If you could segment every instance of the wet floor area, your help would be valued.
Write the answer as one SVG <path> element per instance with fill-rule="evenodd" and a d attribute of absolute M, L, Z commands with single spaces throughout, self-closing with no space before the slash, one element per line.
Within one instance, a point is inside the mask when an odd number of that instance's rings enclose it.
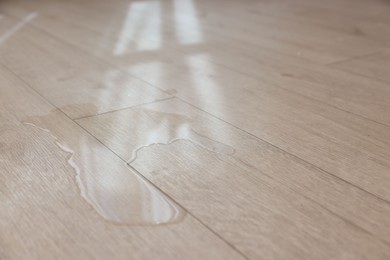
<path fill-rule="evenodd" d="M 116 0 L 112 1 L 7 0 L 0 2 L 0 259 L 224 259 L 390 259 L 390 89 L 389 3 L 378 0 L 283 1 L 227 0 Z"/>

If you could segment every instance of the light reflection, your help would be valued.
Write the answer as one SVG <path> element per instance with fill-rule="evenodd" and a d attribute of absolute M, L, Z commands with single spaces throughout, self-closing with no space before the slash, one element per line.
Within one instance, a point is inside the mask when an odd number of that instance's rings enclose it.
<path fill-rule="evenodd" d="M 174 6 L 174 14 L 176 34 L 178 38 L 179 43 L 184 44 L 191 44 L 198 43 L 203 41 L 203 37 L 202 32 L 198 23 L 197 13 L 194 5 L 193 0 L 173 0 Z M 183 28 L 182 24 L 186 25 Z"/>
<path fill-rule="evenodd" d="M 163 65 L 161 62 L 155 61 L 150 61 L 152 62 L 148 62 L 137 64 L 136 64 L 127 69 L 127 72 L 131 75 L 149 75 L 147 82 L 150 83 L 154 84 L 158 84 L 162 82 L 163 80 L 162 76 L 163 74 Z"/>
<path fill-rule="evenodd" d="M 54 117 L 58 117 L 57 110 L 47 116 L 41 117 L 31 117 L 24 123 L 50 135 L 56 145 L 64 152 L 68 155 L 66 159 L 67 163 L 73 168 L 75 176 L 74 177 L 80 191 L 80 195 L 106 220 L 125 224 L 149 225 L 175 223 L 183 218 L 185 213 L 178 205 L 153 186 L 150 182 L 146 180 L 116 157 L 108 152 L 105 147 L 94 143 L 91 139 L 85 136 L 66 138 L 71 145 L 64 142 L 61 134 L 56 135 L 57 129 L 53 130 L 49 130 L 39 125 L 52 121 Z M 72 150 L 69 146 L 77 148 L 77 150 Z"/>
<path fill-rule="evenodd" d="M 35 12 L 28 15 L 9 30 L 2 35 L 0 37 L 0 43 L 4 42 L 5 41 L 21 29 L 38 15 Z M 0 17 L 3 18 L 3 16 Z"/>
<path fill-rule="evenodd" d="M 223 105 L 222 103 L 223 91 L 218 90 L 221 88 L 216 81 L 217 75 L 212 63 L 209 62 L 208 55 L 204 54 L 194 54 L 187 57 L 186 56 L 186 60 L 190 73 L 189 73 L 193 83 L 193 90 L 201 102 L 203 100 L 209 104 L 212 102 L 213 106 L 218 106 L 221 110 Z"/>
<path fill-rule="evenodd" d="M 176 100 L 168 100 L 160 103 L 156 103 L 156 107 L 152 104 L 147 107 L 142 106 L 136 109 L 118 111 L 110 114 L 101 115 L 98 117 L 91 117 L 78 120 L 79 124 L 89 131 L 106 145 L 112 149 L 123 158 L 128 158 L 129 165 L 136 160 L 138 152 L 147 147 L 157 144 L 169 144 L 179 140 L 185 140 L 189 141 L 195 145 L 216 153 L 229 155 L 235 153 L 234 148 L 220 141 L 227 139 L 222 139 L 220 134 L 216 135 L 207 131 L 202 126 L 199 130 L 199 123 L 183 110 L 185 107 Z M 103 126 L 98 128 L 90 128 L 94 125 L 98 125 Z M 162 103 L 161 107 L 157 106 Z"/>
<path fill-rule="evenodd" d="M 115 47 L 114 54 L 119 56 L 127 53 L 129 50 L 134 49 L 137 51 L 150 50 L 158 49 L 161 45 L 160 28 L 161 19 L 160 2 L 156 1 L 143 1 L 141 2 L 133 2 L 129 4 L 127 15 L 117 42 Z M 154 37 L 153 41 L 149 40 L 150 34 Z"/>
<path fill-rule="evenodd" d="M 58 142 L 58 146 L 64 151 L 70 155 L 68 162 L 75 171 L 76 178 L 83 198 L 105 219 L 121 223 L 146 224 L 171 223 L 181 218 L 183 213 L 177 205 L 132 169 L 128 169 L 120 163 L 112 164 L 105 156 L 101 148 L 89 140 L 80 137 L 70 142 L 74 138 L 63 138 L 74 150 L 68 148 L 63 140 Z M 110 137 L 110 130 L 121 127 L 120 131 L 135 138 L 130 140 L 131 146 L 125 146 L 127 158 L 131 162 L 136 159 L 138 151 L 151 145 L 161 143 L 165 144 L 184 139 L 204 148 L 218 153 L 231 154 L 235 152 L 233 148 L 218 141 L 206 131 L 197 132 L 191 118 L 183 113 L 145 110 L 142 118 L 136 122 L 123 118 L 116 118 L 114 114 L 109 115 L 116 121 L 110 128 L 104 128 L 106 136 Z M 174 61 L 181 66 L 179 70 L 175 65 L 157 60 L 145 63 L 137 63 L 131 60 L 132 66 L 127 65 L 126 70 L 131 74 L 147 74 L 151 77 L 142 77 L 146 81 L 161 86 L 172 84 L 172 78 L 176 76 L 188 78 L 184 87 L 185 91 L 193 94 L 195 98 L 210 100 L 220 106 L 221 96 L 218 85 L 213 76 L 215 72 L 211 63 L 205 61 L 207 54 L 201 54 L 188 56 L 182 52 L 182 57 Z M 126 58 L 125 54 L 138 52 L 142 55 L 143 51 L 154 50 L 159 50 L 163 44 L 161 33 L 162 23 L 160 1 L 138 1 L 129 3 L 127 14 L 113 51 L 114 55 Z M 194 3 L 190 0 L 174 0 L 174 22 L 175 34 L 179 43 L 185 45 L 198 43 L 203 41 L 203 35 L 198 21 Z M 116 70 L 108 70 L 101 88 L 97 91 L 91 103 L 107 104 L 118 103 L 121 99 L 116 95 L 135 96 L 129 89 L 124 93 L 125 86 L 136 85 L 131 81 L 133 77 Z M 157 51 L 150 57 L 159 59 L 159 52 Z M 173 88 L 179 89 L 181 87 L 174 84 Z M 212 76 L 206 78 L 204 72 Z M 112 138 L 116 138 L 114 131 Z"/>

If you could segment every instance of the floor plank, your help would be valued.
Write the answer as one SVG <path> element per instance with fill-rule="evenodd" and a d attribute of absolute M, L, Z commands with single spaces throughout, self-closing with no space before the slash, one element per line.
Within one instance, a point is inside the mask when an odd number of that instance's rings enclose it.
<path fill-rule="evenodd" d="M 217 236 L 191 216 L 180 210 L 181 214 L 172 225 L 169 217 L 171 207 L 180 208 L 152 185 L 145 181 L 133 170 L 126 167 L 124 162 L 62 113 L 31 91 L 4 67 L 0 67 L 1 89 L 0 165 L 1 170 L 0 213 L 1 230 L 0 235 L 0 255 L 2 259 L 105 259 L 115 257 L 115 259 L 171 259 L 176 258 L 201 259 L 245 259 Z M 50 133 L 28 124 L 33 123 L 42 128 L 50 129 Z M 168 224 L 158 226 L 159 222 Z M 78 165 L 78 172 L 74 172 Z"/>
<path fill-rule="evenodd" d="M 206 54 L 194 54 L 182 57 L 169 48 L 168 53 L 162 52 L 152 53 L 150 62 L 144 62 L 142 53 L 134 59 L 132 56 L 122 56 L 118 58 L 110 53 L 104 52 L 102 57 L 110 62 L 115 64 L 131 74 L 204 110 L 276 146 L 309 162 L 332 174 L 337 176 L 385 200 L 390 201 L 390 195 L 389 191 L 390 179 L 388 175 L 390 165 L 388 161 L 390 137 L 389 127 L 382 125 L 320 103 L 293 93 L 284 89 L 228 69 L 222 66 L 210 62 L 203 58 Z M 328 77 L 314 75 L 310 72 L 303 72 L 314 81 L 324 82 Z M 376 111 L 380 110 L 382 104 L 389 104 L 382 99 L 373 103 L 378 103 Z M 362 95 L 360 102 L 368 101 L 362 97 L 367 95 L 370 90 L 365 82 L 366 91 Z M 388 109 L 384 109 L 383 116 L 388 118 Z M 338 97 L 351 97 L 346 92 Z M 25 71 L 19 70 L 18 74 L 22 77 Z M 162 58 L 166 62 L 162 64 L 158 63 Z M 12 70 L 17 71 L 11 65 L 7 64 Z M 362 108 L 367 103 L 359 103 Z M 386 91 L 381 84 L 382 93 Z M 78 41 L 76 37 L 72 37 L 73 41 Z M 382 94 L 374 89 L 374 93 Z M 345 88 L 350 85 L 344 83 Z M 22 60 L 17 64 L 23 64 Z M 267 60 L 266 64 L 272 64 Z"/>
<path fill-rule="evenodd" d="M 199 3 L 186 0 L 187 1 L 166 1 L 158 2 L 152 1 L 139 3 L 135 2 L 118 1 L 116 5 L 112 5 L 103 1 L 95 2 L 91 7 L 87 1 L 84 9 L 76 8 L 81 3 L 59 3 L 48 5 L 43 1 L 39 4 L 21 1 L 21 5 L 12 5 L 9 10 L 5 5 L 5 11 L 24 16 L 25 10 L 34 11 L 38 7 L 42 16 L 35 22 L 60 33 L 57 22 L 64 21 L 73 27 L 84 26 L 99 31 L 103 27 L 108 27 L 105 21 L 109 20 L 110 34 L 121 35 L 121 30 L 131 30 L 131 25 L 126 26 L 126 21 L 130 22 L 134 19 L 142 19 L 146 24 L 144 33 L 143 27 L 133 28 L 135 33 L 147 37 L 157 39 L 162 44 L 180 41 L 184 44 L 197 44 L 205 40 L 209 41 L 217 37 L 227 38 L 228 41 L 254 45 L 260 48 L 265 48 L 273 51 L 305 58 L 318 63 L 326 64 L 331 63 L 365 54 L 375 53 L 383 49 L 384 45 L 369 38 L 351 33 L 351 34 L 318 26 L 313 26 L 309 23 L 281 22 L 279 18 L 261 16 L 238 12 L 241 8 L 239 3 L 222 1 L 207 3 L 200 1 Z M 128 39 L 128 43 L 134 42 L 141 50 L 151 48 L 142 40 Z M 162 29 L 158 31 L 152 30 L 146 31 L 156 23 Z M 115 37 L 107 40 L 117 40 L 119 45 L 122 40 Z M 252 5 L 251 0 L 243 6 Z M 134 20 L 135 27 L 140 21 Z M 147 16 L 137 16 L 138 12 Z M 164 19 L 163 23 L 158 22 L 160 18 Z M 85 12 L 85 8 L 91 9 Z M 122 43 L 127 42 L 123 38 Z"/>
<path fill-rule="evenodd" d="M 265 16 L 269 16 L 295 23 L 304 23 L 325 28 L 334 30 L 348 34 L 358 35 L 388 46 L 390 40 L 387 26 L 390 21 L 387 15 L 390 9 L 389 5 L 384 5 L 382 1 L 377 1 L 354 1 L 351 9 L 351 4 L 346 1 L 327 1 L 327 3 L 322 3 L 310 1 L 291 1 L 287 2 L 279 1 L 256 1 L 249 8 L 245 5 L 241 6 L 243 10 L 253 15 Z"/>
<path fill-rule="evenodd" d="M 390 70 L 389 66 L 390 62 L 390 49 L 385 51 L 377 54 L 349 60 L 340 63 L 334 64 L 334 67 L 347 71 L 359 74 L 374 79 L 378 79 L 385 82 L 387 86 L 390 81 Z M 387 98 L 386 100 L 388 104 L 389 103 Z"/>
<path fill-rule="evenodd" d="M 366 236 L 365 232 L 356 230 L 356 225 L 363 226 L 373 235 L 383 231 L 383 224 L 375 227 L 368 223 L 383 223 L 390 212 L 390 205 L 323 172 L 257 139 L 178 100 L 168 100 L 144 106 L 77 120 L 86 129 L 152 181 L 160 184 L 175 199 L 240 250 L 252 258 L 281 259 L 289 258 L 305 259 L 355 257 L 363 253 L 346 253 L 355 247 L 351 237 Z M 358 219 L 365 212 L 375 213 L 365 219 Z M 390 236 L 389 230 L 381 238 L 387 240 Z M 312 243 L 316 245 L 316 251 L 305 250 L 312 247 Z M 279 230 L 287 230 L 281 238 Z M 213 209 L 204 211 L 204 205 Z M 325 204 L 329 211 L 318 204 Z M 372 222 L 373 217 L 382 220 Z M 349 221 L 356 223 L 350 226 Z M 340 219 L 340 215 L 348 220 Z"/>
<path fill-rule="evenodd" d="M 327 1 L 295 0 L 288 1 L 226 0 L 130 0 L 100 1 L 4 0 L 0 7 L 0 259 L 336 259 L 389 259 L 390 249 L 390 161 L 390 134 L 389 43 L 390 5 L 381 0 L 331 0 Z"/>
<path fill-rule="evenodd" d="M 27 24 L 9 39 L 5 39 L 0 48 L 1 62 L 10 68 L 37 91 L 53 104 L 62 108 L 67 115 L 72 118 L 87 116 L 150 102 L 169 97 L 169 95 L 142 81 L 131 76 L 117 68 L 81 51 L 71 47 L 30 27 Z M 3 25 L 11 30 L 21 22 L 6 16 L 2 21 Z M 90 111 L 85 107 L 81 107 L 76 104 L 94 104 L 97 111 Z"/>
<path fill-rule="evenodd" d="M 203 35 L 203 42 L 190 44 L 182 44 L 173 31 L 178 28 L 172 26 L 159 34 L 154 31 L 143 30 L 137 33 L 142 36 L 132 39 L 131 33 L 126 36 L 120 32 L 126 29 L 132 31 L 131 27 L 125 28 L 123 22 L 111 14 L 116 12 L 104 12 L 108 7 L 91 10 L 92 14 L 87 16 L 69 4 L 60 6 L 53 5 L 32 23 L 43 30 L 102 58 L 136 75 L 138 70 L 150 72 L 147 76 L 139 76 L 157 85 L 172 73 L 163 71 L 169 69 L 174 62 L 181 71 L 188 71 L 187 60 L 190 56 L 210 61 L 215 64 L 225 66 L 265 82 L 293 91 L 297 93 L 384 124 L 390 125 L 389 111 L 390 105 L 387 101 L 390 96 L 390 91 L 386 84 L 317 64 L 300 58 L 295 55 L 298 51 L 291 52 L 294 56 L 282 54 L 245 42 L 235 41 L 226 36 L 215 33 Z M 197 34 L 192 30 L 185 28 L 182 36 L 194 41 Z M 11 9 L 10 12 L 20 17 L 26 16 L 26 9 Z M 118 50 L 123 53 L 115 53 L 120 44 L 128 44 L 125 50 Z M 200 35 L 211 26 L 199 26 L 198 31 Z M 157 12 L 154 4 L 141 9 Z M 73 17 L 64 14 L 63 9 L 68 9 L 72 11 Z M 110 34 L 116 37 L 107 37 L 107 30 L 101 28 L 110 28 Z M 76 25 L 74 21 L 82 19 L 82 25 Z M 371 92 L 369 102 L 366 97 L 366 92 Z M 344 43 L 347 49 L 351 44 Z M 107 19 L 112 22 L 107 26 Z M 151 25 L 158 23 L 152 20 Z M 168 10 L 168 16 L 173 12 Z M 91 15 L 98 12 L 100 15 Z M 306 49 L 298 52 L 304 53 Z M 113 31 L 113 27 L 119 30 Z M 364 55 L 363 51 L 358 55 Z"/>

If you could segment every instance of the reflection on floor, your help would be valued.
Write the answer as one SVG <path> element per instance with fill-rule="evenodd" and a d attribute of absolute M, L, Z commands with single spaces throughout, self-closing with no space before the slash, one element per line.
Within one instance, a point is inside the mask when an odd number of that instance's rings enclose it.
<path fill-rule="evenodd" d="M 228 0 L 117 0 L 113 1 L 7 0 L 0 3 L 0 239 L 0 259 L 390 259 L 390 15 L 390 4 L 381 0 L 282 1 Z"/>

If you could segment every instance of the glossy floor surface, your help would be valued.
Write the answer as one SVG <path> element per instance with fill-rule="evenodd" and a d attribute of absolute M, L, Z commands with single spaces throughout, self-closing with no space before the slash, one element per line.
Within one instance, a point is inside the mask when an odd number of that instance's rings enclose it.
<path fill-rule="evenodd" d="M 0 259 L 315 259 L 390 259 L 390 2 L 385 0 L 277 0 L 273 1 L 251 0 L 68 0 L 6 0 L 0 2 Z"/>

